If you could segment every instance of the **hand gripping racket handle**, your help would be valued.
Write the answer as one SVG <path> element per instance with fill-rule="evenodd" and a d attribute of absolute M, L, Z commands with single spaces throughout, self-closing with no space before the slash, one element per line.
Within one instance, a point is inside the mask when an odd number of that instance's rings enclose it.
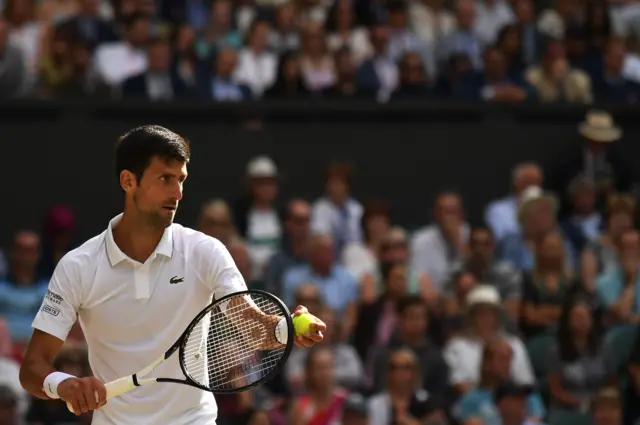
<path fill-rule="evenodd" d="M 118 396 L 134 389 L 137 387 L 134 382 L 133 376 L 127 376 L 105 384 L 106 394 L 106 400 Z M 75 413 L 71 404 L 67 402 L 67 406 L 70 412 Z M 96 392 L 96 400 L 98 400 L 98 395 Z"/>

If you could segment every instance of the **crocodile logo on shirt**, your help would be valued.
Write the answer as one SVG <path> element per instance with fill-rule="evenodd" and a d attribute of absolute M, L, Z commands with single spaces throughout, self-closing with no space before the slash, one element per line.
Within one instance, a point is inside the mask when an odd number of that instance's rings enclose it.
<path fill-rule="evenodd" d="M 176 284 L 180 283 L 184 281 L 184 278 L 180 278 L 176 276 L 175 276 L 170 279 L 170 284 Z"/>

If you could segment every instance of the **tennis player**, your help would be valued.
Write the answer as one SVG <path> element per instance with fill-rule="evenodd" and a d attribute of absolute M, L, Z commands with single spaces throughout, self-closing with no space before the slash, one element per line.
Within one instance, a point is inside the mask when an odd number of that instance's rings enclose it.
<path fill-rule="evenodd" d="M 124 213 L 112 219 L 105 231 L 64 256 L 57 265 L 41 308 L 33 322 L 34 331 L 21 366 L 20 379 L 24 388 L 37 397 L 45 399 L 61 399 L 70 403 L 78 414 L 94 410 L 93 425 L 214 425 L 217 417 L 217 408 L 213 394 L 187 386 L 167 384 L 144 386 L 107 402 L 104 383 L 134 373 L 160 356 L 175 342 L 196 315 L 216 298 L 247 289 L 245 283 L 228 251 L 220 241 L 173 222 L 183 191 L 190 155 L 190 146 L 183 137 L 161 126 L 141 126 L 130 131 L 119 139 L 116 151 L 117 173 L 120 185 L 125 194 Z M 83 328 L 89 351 L 89 361 L 94 377 L 76 377 L 53 370 L 53 362 L 77 318 Z M 309 347 L 323 339 L 324 324 L 318 319 L 308 335 L 296 337 L 295 345 Z M 156 369 L 157 376 L 183 378 L 177 355 L 171 357 Z M 294 315 L 307 311 L 300 305 Z M 96 187 L 96 199 L 100 190 Z"/>

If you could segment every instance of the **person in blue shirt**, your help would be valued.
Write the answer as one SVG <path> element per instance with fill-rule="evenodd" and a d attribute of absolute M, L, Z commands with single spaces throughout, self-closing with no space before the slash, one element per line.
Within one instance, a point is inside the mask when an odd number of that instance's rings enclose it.
<path fill-rule="evenodd" d="M 495 399 L 496 391 L 502 386 L 510 383 L 510 368 L 513 352 L 507 341 L 499 339 L 487 344 L 484 348 L 481 369 L 481 380 L 477 388 L 471 390 L 464 394 L 460 400 L 457 411 L 457 415 L 462 425 L 479 420 L 485 425 L 504 425 Z M 541 397 L 536 392 L 530 392 L 526 398 L 526 416 L 529 420 L 538 421 L 544 417 L 546 412 Z"/>
<path fill-rule="evenodd" d="M 355 323 L 356 313 L 356 304 L 358 296 L 358 287 L 355 278 L 343 267 L 335 263 L 335 254 L 334 243 L 331 237 L 327 235 L 316 234 L 312 236 L 309 243 L 307 264 L 293 267 L 287 270 L 283 277 L 283 299 L 287 305 L 293 305 L 296 289 L 303 284 L 312 283 L 318 286 L 328 306 L 336 312 L 337 320 L 342 321 L 343 331 L 342 337 L 347 337 L 351 332 Z"/>
<path fill-rule="evenodd" d="M 32 334 L 31 324 L 42 303 L 47 291 L 48 282 L 44 279 L 38 277 L 37 266 L 40 256 L 40 237 L 32 231 L 20 231 L 14 236 L 9 255 L 9 272 L 6 278 L 0 280 L 0 315 L 6 319 L 13 340 L 19 344 L 27 342 Z"/>

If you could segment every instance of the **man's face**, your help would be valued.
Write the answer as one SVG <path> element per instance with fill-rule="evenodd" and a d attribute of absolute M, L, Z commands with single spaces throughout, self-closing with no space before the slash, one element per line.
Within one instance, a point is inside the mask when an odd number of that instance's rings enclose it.
<path fill-rule="evenodd" d="M 131 27 L 128 32 L 129 40 L 134 46 L 141 46 L 145 44 L 149 39 L 150 27 L 150 23 L 148 19 L 138 19 Z"/>
<path fill-rule="evenodd" d="M 400 327 L 404 334 L 410 336 L 416 336 L 424 335 L 427 329 L 427 314 L 426 309 L 424 306 L 416 304 L 409 307 L 402 313 L 400 320 Z"/>
<path fill-rule="evenodd" d="M 229 49 L 225 49 L 220 52 L 218 57 L 217 66 L 217 72 L 218 76 L 223 77 L 228 77 L 232 74 L 236 67 L 237 61 L 237 55 L 234 50 Z"/>
<path fill-rule="evenodd" d="M 309 254 L 309 261 L 314 268 L 321 270 L 325 270 L 330 268 L 334 261 L 334 250 L 333 241 L 328 237 L 317 237 L 311 244 L 311 248 Z"/>
<path fill-rule="evenodd" d="M 253 178 L 250 182 L 251 191 L 254 198 L 260 202 L 271 204 L 277 196 L 278 192 L 278 184 L 277 179 L 273 178 Z"/>
<path fill-rule="evenodd" d="M 489 76 L 496 79 L 503 78 L 506 72 L 506 64 L 504 56 L 499 50 L 495 49 L 491 49 L 485 53 L 484 58 L 484 62 L 486 73 Z"/>
<path fill-rule="evenodd" d="M 458 226 L 462 218 L 462 210 L 459 196 L 451 194 L 452 195 L 442 195 L 436 204 L 436 209 L 435 213 L 436 219 L 443 227 L 454 226 Z"/>
<path fill-rule="evenodd" d="M 202 212 L 198 225 L 198 230 L 207 235 L 219 239 L 224 243 L 228 242 L 229 238 L 233 231 L 233 225 L 227 211 L 222 208 L 215 206 L 210 206 Z"/>
<path fill-rule="evenodd" d="M 300 240 L 309 235 L 310 213 L 310 208 L 307 202 L 301 201 L 293 201 L 289 207 L 289 212 L 286 223 L 285 222 L 286 229 L 290 236 L 295 239 Z"/>
<path fill-rule="evenodd" d="M 29 232 L 22 232 L 15 236 L 11 252 L 11 257 L 12 267 L 23 269 L 35 269 L 36 266 L 40 257 L 40 239 L 35 233 Z"/>
<path fill-rule="evenodd" d="M 517 424 L 519 425 L 523 423 L 526 417 L 526 397 L 518 395 L 520 396 L 508 396 L 501 399 L 497 404 L 498 409 L 502 417 L 503 424 L 508 425 Z"/>
<path fill-rule="evenodd" d="M 456 12 L 456 16 L 459 28 L 467 29 L 472 28 L 475 22 L 475 8 L 474 4 L 470 1 L 463 1 L 459 6 Z"/>
<path fill-rule="evenodd" d="M 471 253 L 472 257 L 482 260 L 486 262 L 490 261 L 493 255 L 494 250 L 494 246 L 493 239 L 491 234 L 488 230 L 484 229 L 480 229 L 472 233 L 471 238 L 470 245 Z"/>
<path fill-rule="evenodd" d="M 169 227 L 173 221 L 179 202 L 183 196 L 183 185 L 187 175 L 187 166 L 185 162 L 173 160 L 166 160 L 154 157 L 138 182 L 133 174 L 134 186 L 125 188 L 126 192 L 131 196 L 138 213 L 149 224 L 155 227 Z"/>
<path fill-rule="evenodd" d="M 171 58 L 171 53 L 169 45 L 165 43 L 155 43 L 149 47 L 148 52 L 149 70 L 159 72 L 164 72 L 168 70 L 170 66 Z"/>

